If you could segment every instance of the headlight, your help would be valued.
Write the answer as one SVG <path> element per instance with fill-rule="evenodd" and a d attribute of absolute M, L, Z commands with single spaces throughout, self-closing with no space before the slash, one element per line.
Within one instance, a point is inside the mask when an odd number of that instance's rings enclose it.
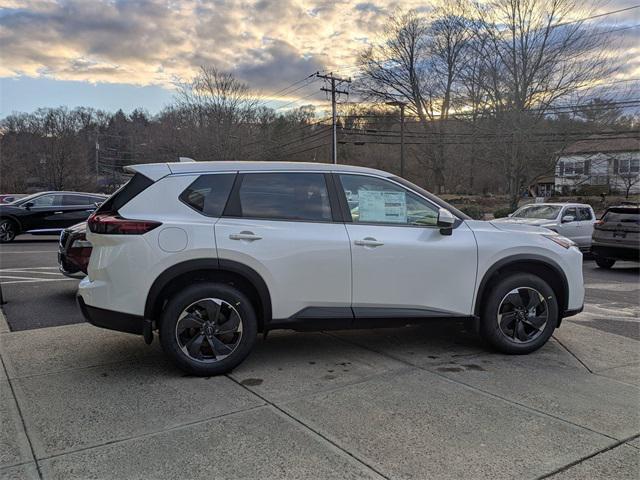
<path fill-rule="evenodd" d="M 569 239 L 560 235 L 542 235 L 546 238 L 567 249 L 576 246 L 576 243 Z"/>
<path fill-rule="evenodd" d="M 74 240 L 71 246 L 71 248 L 92 248 L 92 243 L 87 240 L 75 239 L 77 240 Z"/>

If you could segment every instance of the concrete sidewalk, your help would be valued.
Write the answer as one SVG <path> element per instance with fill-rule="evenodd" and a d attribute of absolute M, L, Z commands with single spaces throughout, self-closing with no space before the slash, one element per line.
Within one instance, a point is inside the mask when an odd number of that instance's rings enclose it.
<path fill-rule="evenodd" d="M 445 323 L 391 330 L 309 333 L 273 332 L 240 367 L 227 377 L 188 378 L 165 361 L 156 342 L 147 348 L 139 338 L 82 324 L 0 334 L 0 478 L 84 479 L 89 478 L 416 478 L 420 479 L 489 478 L 593 478 L 637 479 L 640 474 L 640 353 L 637 340 L 588 327 L 593 312 L 585 312 L 560 328 L 551 342 L 535 355 L 510 357 L 489 353 L 458 323 Z"/>

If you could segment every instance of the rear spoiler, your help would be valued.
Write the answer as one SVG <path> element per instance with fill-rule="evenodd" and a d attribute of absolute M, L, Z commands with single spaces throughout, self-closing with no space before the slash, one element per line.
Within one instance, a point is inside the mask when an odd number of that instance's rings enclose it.
<path fill-rule="evenodd" d="M 155 182 L 171 173 L 169 166 L 165 163 L 155 163 L 151 164 L 142 164 L 126 166 L 124 167 L 124 171 L 133 174 L 138 173 L 146 177 Z"/>

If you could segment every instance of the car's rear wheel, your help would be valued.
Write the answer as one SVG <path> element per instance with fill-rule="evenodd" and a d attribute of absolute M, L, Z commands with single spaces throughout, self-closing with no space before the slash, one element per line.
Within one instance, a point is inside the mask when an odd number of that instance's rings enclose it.
<path fill-rule="evenodd" d="M 257 333 L 257 322 L 254 310 L 250 302 L 242 292 L 226 284 L 204 283 L 186 288 L 170 298 L 163 313 L 160 328 L 160 338 L 163 349 L 180 369 L 193 375 L 208 376 L 222 374 L 231 370 L 244 360 L 254 345 Z"/>
<path fill-rule="evenodd" d="M 530 274 L 513 274 L 497 282 L 484 298 L 480 327 L 480 333 L 483 339 L 500 352 L 510 354 L 525 354 L 535 351 L 545 344 L 551 336 L 558 323 L 558 302 L 554 291 L 544 280 L 537 276 Z"/>
<path fill-rule="evenodd" d="M 606 257 L 595 256 L 595 261 L 599 268 L 608 269 L 612 268 L 616 261 L 615 259 L 605 258 Z"/>
<path fill-rule="evenodd" d="M 2 219 L 0 222 L 0 243 L 7 243 L 12 242 L 15 238 L 17 234 L 17 228 L 16 223 L 9 219 Z"/>

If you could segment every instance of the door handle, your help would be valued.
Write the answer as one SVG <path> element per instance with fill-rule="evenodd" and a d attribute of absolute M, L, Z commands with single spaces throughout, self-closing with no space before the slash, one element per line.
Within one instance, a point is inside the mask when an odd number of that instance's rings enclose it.
<path fill-rule="evenodd" d="M 242 231 L 242 232 L 234 234 L 230 234 L 229 237 L 232 240 L 241 240 L 254 241 L 262 239 L 262 237 L 258 235 L 256 235 L 252 232 L 246 231 Z"/>
<path fill-rule="evenodd" d="M 65 212 L 61 211 L 55 211 L 52 213 L 57 214 L 61 214 Z"/>
<path fill-rule="evenodd" d="M 377 241 L 375 238 L 371 237 L 367 237 L 361 240 L 356 240 L 355 239 L 354 244 L 358 246 L 372 247 L 376 247 L 384 245 L 384 243 L 382 242 Z"/>

